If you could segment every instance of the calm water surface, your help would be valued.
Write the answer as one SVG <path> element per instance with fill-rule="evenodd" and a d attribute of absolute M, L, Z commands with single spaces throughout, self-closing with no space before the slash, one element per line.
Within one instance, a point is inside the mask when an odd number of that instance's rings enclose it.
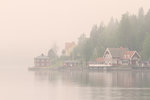
<path fill-rule="evenodd" d="M 15 68 L 11 67 L 13 68 L 0 68 L 0 100 L 150 100 L 150 71 L 143 72 L 139 71 L 134 72 L 128 71 L 122 72 L 124 71 L 108 72 L 75 72 L 65 71 L 61 72 L 53 71 L 28 71 L 27 68 Z"/>

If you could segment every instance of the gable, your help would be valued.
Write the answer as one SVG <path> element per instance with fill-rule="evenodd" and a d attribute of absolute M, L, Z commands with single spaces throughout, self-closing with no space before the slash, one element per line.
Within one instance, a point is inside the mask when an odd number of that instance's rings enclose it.
<path fill-rule="evenodd" d="M 136 51 L 131 57 L 131 59 L 140 59 L 140 57 L 138 53 Z"/>
<path fill-rule="evenodd" d="M 124 52 L 129 50 L 127 49 L 129 48 L 107 48 L 104 54 L 104 58 L 107 53 L 107 51 L 108 51 L 112 58 L 121 58 L 122 57 Z"/>
<path fill-rule="evenodd" d="M 104 51 L 104 56 L 102 57 L 107 58 L 112 58 L 112 56 L 108 48 L 107 48 L 105 52 Z"/>
<path fill-rule="evenodd" d="M 123 58 L 124 59 L 132 59 L 130 58 L 134 55 L 135 51 L 126 51 L 125 53 L 124 51 Z"/>

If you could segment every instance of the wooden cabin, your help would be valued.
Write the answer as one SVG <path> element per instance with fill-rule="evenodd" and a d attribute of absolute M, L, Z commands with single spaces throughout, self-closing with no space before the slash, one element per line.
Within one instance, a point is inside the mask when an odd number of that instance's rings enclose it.
<path fill-rule="evenodd" d="M 35 67 L 49 67 L 50 65 L 50 58 L 49 57 L 44 55 L 45 54 L 41 54 L 40 56 L 34 58 L 34 61 Z"/>

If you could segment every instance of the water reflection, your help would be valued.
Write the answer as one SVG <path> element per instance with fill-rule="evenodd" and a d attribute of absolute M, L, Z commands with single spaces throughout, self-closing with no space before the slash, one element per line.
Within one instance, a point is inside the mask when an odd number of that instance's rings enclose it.
<path fill-rule="evenodd" d="M 55 91 L 55 88 L 59 87 L 59 91 L 61 91 L 59 95 L 57 91 L 56 93 L 63 99 L 61 100 L 66 100 L 66 98 L 70 98 L 68 100 L 115 100 L 149 100 L 150 98 L 150 72 L 134 71 L 136 72 L 130 71 L 124 71 L 126 72 L 121 71 L 115 72 L 116 71 L 110 72 L 96 72 L 78 71 L 35 71 L 34 73 L 35 79 L 35 81 L 40 82 L 46 82 L 49 84 L 53 84 L 53 90 L 51 91 Z"/>
<path fill-rule="evenodd" d="M 44 71 L 35 71 L 34 74 L 35 74 L 35 78 L 36 80 L 41 82 L 44 81 L 54 82 L 61 81 L 64 83 L 68 83 L 73 84 L 80 86 L 91 87 L 105 87 L 122 88 L 150 88 L 150 72 L 134 71 L 122 71 L 114 72 L 116 71 L 110 72 L 96 72 L 78 71 Z"/>

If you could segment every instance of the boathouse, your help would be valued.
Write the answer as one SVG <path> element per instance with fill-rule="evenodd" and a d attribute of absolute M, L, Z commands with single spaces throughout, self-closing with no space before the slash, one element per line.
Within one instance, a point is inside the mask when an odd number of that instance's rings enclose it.
<path fill-rule="evenodd" d="M 105 63 L 105 61 L 103 57 L 98 57 L 100 58 L 96 58 L 96 61 L 92 61 L 88 62 L 88 66 L 95 66 L 93 67 L 102 66 L 106 66 Z"/>
<path fill-rule="evenodd" d="M 64 66 L 69 67 L 79 66 L 79 62 L 75 60 L 68 60 L 64 62 Z"/>

